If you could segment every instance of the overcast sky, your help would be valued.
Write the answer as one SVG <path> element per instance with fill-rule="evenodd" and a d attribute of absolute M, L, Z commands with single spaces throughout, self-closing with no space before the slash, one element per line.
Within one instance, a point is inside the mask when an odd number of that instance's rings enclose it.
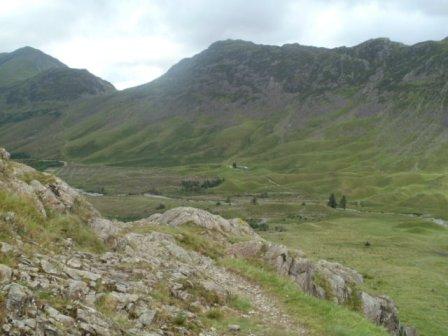
<path fill-rule="evenodd" d="M 448 0 L 196 0 L 4 0 L 0 0 L 0 51 L 10 51 L 26 45 L 38 48 L 56 57 L 71 67 L 86 68 L 93 73 L 111 82 L 120 89 L 148 82 L 164 73 L 171 65 L 204 49 L 214 41 L 229 38 L 239 38 L 259 43 L 280 45 L 295 42 L 307 45 L 331 47 L 345 45 L 350 46 L 375 37 L 388 37 L 393 40 L 411 44 L 425 40 L 440 40 L 448 35 Z"/>

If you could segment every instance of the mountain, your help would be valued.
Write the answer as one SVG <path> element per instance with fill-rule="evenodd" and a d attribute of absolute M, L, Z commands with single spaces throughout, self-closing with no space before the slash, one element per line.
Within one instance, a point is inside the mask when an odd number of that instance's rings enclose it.
<path fill-rule="evenodd" d="M 416 329 L 400 324 L 396 304 L 389 297 L 370 295 L 362 289 L 363 276 L 354 270 L 337 263 L 324 260 L 314 261 L 305 257 L 304 252 L 266 241 L 253 231 L 246 222 L 239 219 L 228 220 L 199 209 L 184 207 L 171 209 L 136 222 L 127 223 L 105 219 L 75 190 L 57 177 L 11 161 L 8 152 L 0 147 L 0 254 L 0 318 L 3 335 L 42 335 L 51 330 L 52 335 L 187 335 L 281 335 L 288 336 L 311 335 L 337 335 L 342 330 L 346 336 L 365 335 L 417 336 Z"/>
<path fill-rule="evenodd" d="M 46 70 L 56 68 L 66 68 L 67 66 L 58 60 L 38 50 L 31 47 L 24 47 L 9 53 L 0 53 L 0 87 L 8 86 L 22 80 L 30 78 L 39 73 Z"/>
<path fill-rule="evenodd" d="M 55 149 L 59 146 L 43 134 L 48 134 L 47 126 L 53 122 L 60 122 L 64 115 L 64 110 L 76 101 L 87 97 L 107 94 L 115 91 L 113 85 L 93 75 L 86 70 L 69 68 L 58 60 L 36 49 L 29 47 L 25 47 L 10 53 L 0 54 L 0 125 L 5 125 L 8 131 L 4 135 L 11 134 L 11 140 L 21 141 L 36 138 L 36 134 L 40 132 Z M 16 126 L 24 136 L 21 140 L 14 135 Z"/>
<path fill-rule="evenodd" d="M 193 163 L 216 162 L 235 157 L 265 160 L 266 150 L 270 158 L 282 156 L 281 162 L 272 162 L 275 167 L 281 169 L 297 169 L 302 151 L 283 153 L 289 147 L 299 143 L 324 141 L 329 146 L 333 137 L 335 151 L 359 140 L 368 141 L 366 148 L 381 156 L 386 152 L 396 152 L 398 159 L 386 160 L 382 166 L 413 166 L 415 159 L 420 167 L 428 164 L 428 155 L 440 158 L 438 150 L 443 150 L 446 120 L 444 97 L 447 87 L 447 41 L 420 43 L 409 47 L 383 38 L 367 41 L 355 47 L 328 49 L 289 44 L 280 47 L 259 45 L 250 42 L 229 40 L 217 42 L 196 56 L 183 60 L 174 66 L 163 76 L 150 83 L 110 95 L 83 101 L 75 106 L 71 104 L 63 113 L 67 119 L 64 128 L 54 130 L 64 138 L 65 146 L 43 154 L 90 162 L 99 162 L 126 165 L 176 165 Z M 0 135 L 0 140 L 14 150 L 34 151 L 33 146 L 41 139 L 35 138 L 26 144 L 17 144 Z M 416 142 L 409 137 L 410 132 L 420 136 Z M 15 125 L 3 125 L 8 128 Z"/>
<path fill-rule="evenodd" d="M 38 109 L 35 104 L 6 104 L 4 109 L 11 112 L 22 111 L 18 119 L 3 119 L 0 125 L 0 142 L 12 151 L 30 153 L 33 157 L 62 159 L 68 161 L 125 166 L 151 166 L 172 167 L 200 165 L 213 165 L 221 167 L 235 161 L 250 167 L 255 173 L 264 169 L 281 181 L 290 181 L 287 188 L 321 194 L 337 189 L 353 198 L 388 204 L 399 202 L 401 206 L 416 202 L 414 191 L 404 190 L 403 180 L 415 181 L 418 193 L 432 189 L 436 195 L 420 195 L 431 204 L 448 204 L 443 189 L 445 168 L 448 164 L 448 123 L 446 101 L 448 66 L 448 40 L 428 41 L 409 46 L 382 38 L 367 41 L 356 46 L 329 49 L 290 44 L 279 46 L 260 45 L 240 40 L 218 41 L 202 52 L 175 65 L 164 75 L 150 83 L 132 89 L 85 97 L 64 105 L 57 101 Z M 248 191 L 243 187 L 229 181 L 221 187 L 230 192 Z M 264 177 L 255 177 L 251 188 L 259 188 Z M 223 173 L 218 167 L 216 173 Z"/>

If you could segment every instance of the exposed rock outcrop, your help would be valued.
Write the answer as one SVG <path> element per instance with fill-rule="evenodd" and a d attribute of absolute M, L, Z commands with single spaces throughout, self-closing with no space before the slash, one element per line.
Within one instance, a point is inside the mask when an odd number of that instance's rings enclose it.
<path fill-rule="evenodd" d="M 240 219 L 234 219 L 228 220 L 218 215 L 215 215 L 203 210 L 190 207 L 180 207 L 171 209 L 162 214 L 155 214 L 149 217 L 148 220 L 175 227 L 181 225 L 192 223 L 205 229 L 214 231 L 226 235 L 230 234 L 235 235 L 241 234 L 246 235 L 254 235 L 253 231 L 245 222 Z"/>

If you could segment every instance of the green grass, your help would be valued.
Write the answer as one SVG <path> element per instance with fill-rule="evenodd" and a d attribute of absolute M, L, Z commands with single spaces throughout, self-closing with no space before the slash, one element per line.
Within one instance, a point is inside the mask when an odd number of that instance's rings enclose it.
<path fill-rule="evenodd" d="M 249 262 L 238 259 L 226 259 L 222 261 L 225 266 L 262 285 L 265 290 L 275 296 L 283 305 L 286 311 L 292 316 L 296 316 L 298 320 L 304 324 L 309 330 L 311 335 L 345 336 L 356 335 L 389 335 L 384 329 L 376 326 L 369 322 L 361 315 L 349 310 L 346 308 L 324 300 L 320 300 L 305 294 L 297 289 L 297 285 L 290 280 L 278 276 L 275 272 L 263 267 L 259 265 L 254 265 Z"/>
<path fill-rule="evenodd" d="M 59 242 L 65 238 L 72 238 L 75 244 L 81 249 L 94 252 L 101 252 L 105 250 L 105 246 L 96 236 L 91 229 L 81 218 L 76 215 L 67 215 L 53 214 L 49 213 L 49 217 L 45 218 L 37 209 L 30 199 L 2 191 L 0 191 L 0 213 L 12 212 L 15 214 L 13 223 L 8 223 L 0 219 L 0 239 L 8 241 L 16 234 L 20 235 L 24 240 L 37 242 L 44 247 L 54 248 L 54 242 Z"/>
<path fill-rule="evenodd" d="M 448 275 L 448 230 L 424 220 L 397 215 L 375 214 L 354 214 L 347 211 L 345 216 L 331 217 L 321 221 L 303 221 L 289 220 L 282 223 L 288 232 L 268 232 L 262 234 L 267 238 L 294 248 L 299 247 L 314 259 L 320 258 L 339 262 L 357 270 L 365 276 L 365 288 L 370 292 L 389 295 L 398 305 L 401 319 L 404 323 L 416 326 L 421 335 L 448 335 L 446 323 L 448 319 L 448 286 L 446 282 Z M 370 241 L 371 247 L 363 246 L 366 241 Z"/>

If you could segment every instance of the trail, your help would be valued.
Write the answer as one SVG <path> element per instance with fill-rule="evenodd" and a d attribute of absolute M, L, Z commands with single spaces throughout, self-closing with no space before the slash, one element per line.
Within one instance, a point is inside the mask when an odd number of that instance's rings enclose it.
<path fill-rule="evenodd" d="M 253 309 L 247 313 L 248 316 L 255 317 L 267 324 L 282 329 L 291 331 L 291 335 L 302 336 L 309 335 L 308 331 L 304 326 L 299 324 L 296 320 L 287 314 L 281 306 L 276 297 L 268 294 L 258 285 L 237 274 L 227 270 L 215 274 L 216 278 L 215 280 L 225 288 L 231 284 L 232 286 L 228 290 L 237 294 L 250 300 Z"/>

